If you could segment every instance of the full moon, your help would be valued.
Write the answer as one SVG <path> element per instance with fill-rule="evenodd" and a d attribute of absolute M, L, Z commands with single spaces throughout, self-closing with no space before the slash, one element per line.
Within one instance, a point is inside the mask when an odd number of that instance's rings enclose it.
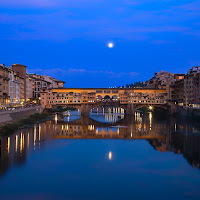
<path fill-rule="evenodd" d="M 109 42 L 108 45 L 109 48 L 113 48 L 114 47 L 114 43 L 113 42 Z"/>

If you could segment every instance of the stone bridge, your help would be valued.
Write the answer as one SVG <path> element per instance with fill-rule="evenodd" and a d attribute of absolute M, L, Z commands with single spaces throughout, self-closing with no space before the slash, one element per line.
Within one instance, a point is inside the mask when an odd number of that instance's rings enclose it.
<path fill-rule="evenodd" d="M 170 110 L 170 107 L 166 104 L 158 104 L 154 105 L 150 104 L 120 104 L 120 102 L 111 102 L 107 103 L 101 102 L 96 102 L 98 103 L 90 104 L 66 104 L 60 105 L 58 106 L 66 107 L 70 107 L 75 108 L 80 111 L 81 111 L 81 115 L 89 115 L 90 111 L 94 108 L 98 108 L 103 106 L 118 107 L 124 109 L 124 113 L 127 115 L 133 115 L 137 109 L 144 108 L 144 107 L 149 108 L 149 107 L 156 108 L 161 108 L 165 110 Z M 55 107 L 59 105 L 57 105 L 52 106 Z"/>
<path fill-rule="evenodd" d="M 165 109 L 169 109 L 169 106 L 167 104 L 167 93 L 165 89 L 135 88 L 60 88 L 56 89 L 49 89 L 45 91 L 41 92 L 41 103 L 42 107 L 49 108 L 60 106 L 67 107 L 72 107 L 76 108 L 80 110 L 82 115 L 89 115 L 90 109 L 104 106 L 113 106 L 123 108 L 126 114 L 134 114 L 136 110 L 142 107 L 149 107 L 147 106 L 159 107 Z"/>

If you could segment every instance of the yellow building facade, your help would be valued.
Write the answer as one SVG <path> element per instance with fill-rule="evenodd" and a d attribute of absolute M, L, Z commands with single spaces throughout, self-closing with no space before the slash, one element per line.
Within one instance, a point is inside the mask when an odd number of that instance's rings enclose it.
<path fill-rule="evenodd" d="M 58 89 L 51 89 L 41 92 L 41 103 L 42 107 L 50 108 L 54 106 L 60 105 L 64 105 L 81 104 L 95 104 L 99 102 L 118 102 L 121 104 L 166 104 L 167 102 L 167 94 L 165 89 L 129 89 L 115 88 L 109 89 L 111 88 L 62 88 Z"/>

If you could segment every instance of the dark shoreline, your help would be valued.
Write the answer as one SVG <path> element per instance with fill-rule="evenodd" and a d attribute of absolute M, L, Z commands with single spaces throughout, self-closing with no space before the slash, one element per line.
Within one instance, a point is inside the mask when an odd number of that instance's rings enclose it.
<path fill-rule="evenodd" d="M 21 128 L 28 126 L 33 125 L 40 122 L 48 120 L 50 120 L 52 115 L 55 113 L 61 113 L 67 111 L 74 110 L 74 108 L 68 107 L 65 108 L 59 107 L 55 108 L 42 110 L 44 111 L 41 113 L 37 113 L 28 117 L 24 118 L 22 118 L 16 121 L 12 121 L 5 123 L 4 122 L 1 126 L 0 124 L 0 136 L 3 135 L 9 135 L 13 133 L 18 129 Z"/>
<path fill-rule="evenodd" d="M 48 120 L 50 116 L 50 114 L 48 113 L 44 113 L 45 112 L 41 113 L 37 113 L 28 117 L 20 119 L 16 121 L 7 122 L 7 123 L 0 126 L 0 135 L 9 135 L 13 133 L 15 132 L 13 131 L 15 131 L 21 127 L 27 126 L 28 125 L 32 125 L 44 120 Z"/>

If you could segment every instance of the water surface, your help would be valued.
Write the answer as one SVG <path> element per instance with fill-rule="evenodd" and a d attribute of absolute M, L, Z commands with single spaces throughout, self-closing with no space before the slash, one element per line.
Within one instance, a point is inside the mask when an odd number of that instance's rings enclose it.
<path fill-rule="evenodd" d="M 109 116 L 99 114 L 84 118 L 76 113 L 70 113 L 70 115 L 56 116 L 54 120 L 44 122 L 31 127 L 19 130 L 10 136 L 1 137 L 0 142 L 0 199 L 77 199 L 154 199 L 200 199 L 200 130 L 198 122 L 191 122 L 184 119 L 167 118 L 161 119 L 155 116 L 151 113 L 137 113 L 131 117 L 119 115 L 119 117 Z"/>

